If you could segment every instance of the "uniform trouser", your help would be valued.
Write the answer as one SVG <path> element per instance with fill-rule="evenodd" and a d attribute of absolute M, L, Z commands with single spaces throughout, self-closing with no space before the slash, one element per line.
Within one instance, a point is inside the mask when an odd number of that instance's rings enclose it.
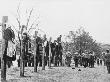
<path fill-rule="evenodd" d="M 18 59 L 18 67 L 20 67 L 20 59 Z"/>
<path fill-rule="evenodd" d="M 102 60 L 100 60 L 100 65 L 102 65 Z"/>
<path fill-rule="evenodd" d="M 107 66 L 107 70 L 109 74 L 110 72 L 110 66 Z"/>
<path fill-rule="evenodd" d="M 28 66 L 31 67 L 31 60 L 28 61 Z"/>
<path fill-rule="evenodd" d="M 51 62 L 54 63 L 54 61 L 55 51 L 52 51 L 52 53 Z"/>
<path fill-rule="evenodd" d="M 94 60 L 91 60 L 91 64 L 90 67 L 94 67 Z"/>
<path fill-rule="evenodd" d="M 25 61 L 25 67 L 27 67 L 27 61 Z"/>
<path fill-rule="evenodd" d="M 78 67 L 78 60 L 75 60 L 75 67 Z"/>
<path fill-rule="evenodd" d="M 88 58 L 84 58 L 84 67 L 87 67 L 88 65 Z"/>
<path fill-rule="evenodd" d="M 94 67 L 94 59 L 92 62 L 92 67 Z"/>
<path fill-rule="evenodd" d="M 62 67 L 62 54 L 59 59 L 60 64 Z"/>
<path fill-rule="evenodd" d="M 7 61 L 8 68 L 10 68 L 12 64 L 12 61 Z"/>
<path fill-rule="evenodd" d="M 97 65 L 99 65 L 99 60 L 97 60 Z"/>
<path fill-rule="evenodd" d="M 71 58 L 68 58 L 67 61 L 68 67 L 70 67 L 71 62 Z M 78 67 L 77 65 L 76 67 Z"/>
<path fill-rule="evenodd" d="M 109 74 L 110 72 L 110 62 L 106 62 L 107 70 Z"/>
<path fill-rule="evenodd" d="M 59 64 L 59 57 L 57 55 L 55 58 L 55 66 L 58 66 Z"/>

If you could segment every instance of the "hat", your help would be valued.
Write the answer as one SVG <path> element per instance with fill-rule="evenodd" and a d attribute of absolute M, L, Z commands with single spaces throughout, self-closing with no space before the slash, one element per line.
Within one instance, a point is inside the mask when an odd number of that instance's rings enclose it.
<path fill-rule="evenodd" d="M 107 49 L 106 52 L 109 53 L 109 49 Z"/>

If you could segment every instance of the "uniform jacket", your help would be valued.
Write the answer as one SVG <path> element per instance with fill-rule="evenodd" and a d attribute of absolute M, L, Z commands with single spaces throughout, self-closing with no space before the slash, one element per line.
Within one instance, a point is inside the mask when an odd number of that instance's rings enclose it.
<path fill-rule="evenodd" d="M 107 53 L 105 56 L 105 58 L 106 62 L 110 62 L 110 53 Z"/>

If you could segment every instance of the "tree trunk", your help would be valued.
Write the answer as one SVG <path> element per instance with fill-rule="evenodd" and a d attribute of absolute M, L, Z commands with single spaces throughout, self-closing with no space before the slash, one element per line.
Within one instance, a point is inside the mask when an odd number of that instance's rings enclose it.
<path fill-rule="evenodd" d="M 35 41 L 34 45 L 35 43 L 34 50 L 35 48 L 34 53 L 34 72 L 37 72 L 37 60 L 38 62 L 37 57 L 37 52 L 36 54 L 37 50 L 37 44 L 36 44 L 37 32 L 35 30 L 35 39 L 34 43 Z"/>
<path fill-rule="evenodd" d="M 42 60 L 42 70 L 45 70 L 45 57 L 44 59 L 45 55 L 45 48 L 43 43 L 43 49 Z"/>
<path fill-rule="evenodd" d="M 49 41 L 49 68 L 51 68 L 51 46 Z"/>
<path fill-rule="evenodd" d="M 20 76 L 23 77 L 24 75 L 24 58 L 23 60 L 24 56 L 23 49 L 24 51 L 23 47 L 24 49 L 23 44 L 23 40 L 21 38 L 21 42 L 20 49 L 21 47 L 20 52 L 21 52 L 20 57 Z"/>

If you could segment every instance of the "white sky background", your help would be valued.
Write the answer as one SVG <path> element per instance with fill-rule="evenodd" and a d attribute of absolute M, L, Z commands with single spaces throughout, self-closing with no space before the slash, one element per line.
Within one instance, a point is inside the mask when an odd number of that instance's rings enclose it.
<path fill-rule="evenodd" d="M 51 37 L 55 38 L 61 34 L 65 35 L 66 34 L 70 31 L 75 29 L 81 26 L 85 28 L 93 37 L 95 39 L 99 42 L 106 43 L 110 43 L 110 0 L 20 0 L 0 0 L 0 18 L 1 20 L 2 16 L 7 15 L 9 16 L 9 23 L 10 23 L 16 26 L 16 24 L 14 14 L 16 14 L 16 10 L 19 3 L 20 1 L 21 3 L 21 11 L 23 15 L 26 9 L 32 8 L 36 9 L 34 11 L 38 13 L 36 14 L 40 17 L 39 20 L 40 21 L 39 28 L 40 28 L 46 32 L 48 36 L 53 36 Z M 33 31 L 32 31 L 31 34 L 35 32 Z"/>

